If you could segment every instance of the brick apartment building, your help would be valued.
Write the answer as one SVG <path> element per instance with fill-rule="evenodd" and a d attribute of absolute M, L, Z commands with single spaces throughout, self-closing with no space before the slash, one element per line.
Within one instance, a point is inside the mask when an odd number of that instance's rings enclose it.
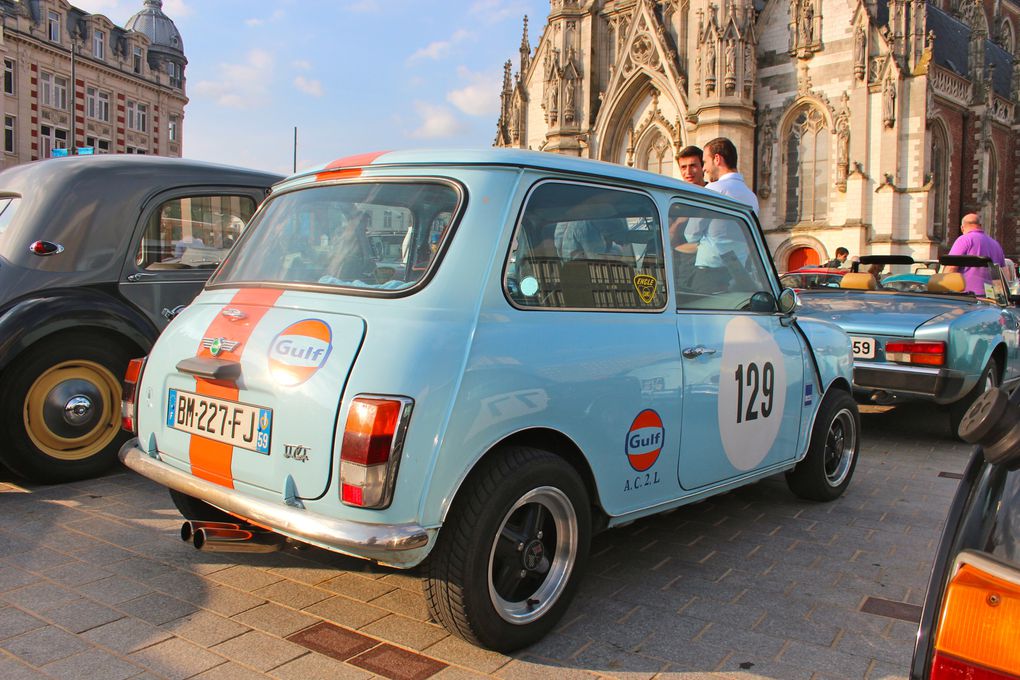
<path fill-rule="evenodd" d="M 51 157 L 54 149 L 68 149 L 74 152 L 153 154 L 178 157 L 182 155 L 186 59 L 180 34 L 171 19 L 162 12 L 162 0 L 144 0 L 143 7 L 121 28 L 102 15 L 87 13 L 62 0 L 0 0 L 0 50 L 4 66 L 3 95 L 0 99 L 5 129 L 3 167 Z"/>

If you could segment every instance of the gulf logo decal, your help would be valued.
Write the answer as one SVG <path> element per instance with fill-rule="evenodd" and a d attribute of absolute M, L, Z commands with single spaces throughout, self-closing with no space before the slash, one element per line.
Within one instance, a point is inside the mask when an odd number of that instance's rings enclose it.
<path fill-rule="evenodd" d="M 304 383 L 324 365 L 332 349 L 331 339 L 332 335 L 330 327 L 321 319 L 306 319 L 288 326 L 273 339 L 270 345 L 268 359 L 270 372 L 276 383 L 285 386 L 294 386 Z"/>
<path fill-rule="evenodd" d="M 638 414 L 632 423 L 627 434 L 625 450 L 632 468 L 640 472 L 647 470 L 656 462 L 663 446 L 665 433 L 662 421 L 657 412 L 651 409 L 646 409 Z"/>

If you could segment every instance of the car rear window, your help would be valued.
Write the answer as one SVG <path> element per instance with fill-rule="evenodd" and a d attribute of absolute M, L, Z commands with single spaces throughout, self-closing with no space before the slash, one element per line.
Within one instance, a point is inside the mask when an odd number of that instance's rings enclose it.
<path fill-rule="evenodd" d="M 461 192 L 454 185 L 441 182 L 397 182 L 379 181 L 313 186 L 284 193 L 270 199 L 248 227 L 248 232 L 213 280 L 213 284 L 259 283 L 263 282 L 313 284 L 342 288 L 384 291 L 397 291 L 410 288 L 427 278 L 450 238 L 461 201 Z"/>
<path fill-rule="evenodd" d="M 0 200 L 0 254 L 4 249 L 5 233 L 12 222 L 19 206 L 20 202 L 20 198 L 16 197 L 2 197 Z"/>

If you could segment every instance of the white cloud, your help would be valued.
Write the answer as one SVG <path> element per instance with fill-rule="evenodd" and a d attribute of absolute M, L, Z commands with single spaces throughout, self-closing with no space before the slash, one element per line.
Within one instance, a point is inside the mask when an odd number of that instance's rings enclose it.
<path fill-rule="evenodd" d="M 297 69 L 302 70 L 310 70 L 312 67 L 311 63 L 306 60 L 296 60 L 292 62 L 292 66 Z"/>
<path fill-rule="evenodd" d="M 381 10 L 381 6 L 378 0 L 356 0 L 346 5 L 346 9 L 351 12 L 358 13 L 373 13 Z"/>
<path fill-rule="evenodd" d="M 255 27 L 262 26 L 266 24 L 278 21 L 285 16 L 284 10 L 277 9 L 268 18 L 254 17 L 244 20 L 245 24 L 250 27 Z"/>
<path fill-rule="evenodd" d="M 473 72 L 463 66 L 458 69 L 458 75 L 469 83 L 461 88 L 453 90 L 447 93 L 447 100 L 465 114 L 475 116 L 490 116 L 499 113 L 499 90 L 502 82 L 493 74 Z"/>
<path fill-rule="evenodd" d="M 421 101 L 416 101 L 414 107 L 421 119 L 419 127 L 410 133 L 411 138 L 428 139 L 449 138 L 465 131 L 466 127 L 462 121 L 458 119 L 452 110 L 447 107 L 436 105 Z"/>
<path fill-rule="evenodd" d="M 317 97 L 321 97 L 323 93 L 321 82 L 318 80 L 307 79 L 303 76 L 297 76 L 293 82 L 295 87 L 305 93 Z"/>
<path fill-rule="evenodd" d="M 245 109 L 254 108 L 261 105 L 267 99 L 275 63 L 275 55 L 263 50 L 255 49 L 247 53 L 244 63 L 222 63 L 217 66 L 219 79 L 201 81 L 192 89 L 195 94 L 211 98 L 221 107 Z"/>
<path fill-rule="evenodd" d="M 163 12 L 169 17 L 174 20 L 189 17 L 193 14 L 193 8 L 184 0 L 164 0 L 163 5 Z"/>
<path fill-rule="evenodd" d="M 482 21 L 487 24 L 494 24 L 510 18 L 522 20 L 524 15 L 528 14 L 530 3 L 520 0 L 476 0 L 469 9 L 470 14 L 480 16 Z"/>
<path fill-rule="evenodd" d="M 472 36 L 472 33 L 463 29 L 458 29 L 448 40 L 435 41 L 413 53 L 408 59 L 409 62 L 425 59 L 439 60 L 449 53 L 453 46 Z"/>

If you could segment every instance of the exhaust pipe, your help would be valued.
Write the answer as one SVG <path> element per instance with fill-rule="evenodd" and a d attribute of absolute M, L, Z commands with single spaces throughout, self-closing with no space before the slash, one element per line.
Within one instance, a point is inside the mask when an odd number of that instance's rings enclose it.
<path fill-rule="evenodd" d="M 242 525 L 238 523 L 220 522 L 206 521 L 188 520 L 183 523 L 180 530 L 180 536 L 182 541 L 191 543 L 197 530 L 203 528 L 228 529 L 241 529 Z"/>
<path fill-rule="evenodd" d="M 270 532 L 258 531 L 243 527 L 234 528 L 200 527 L 194 532 L 192 543 L 196 549 L 208 552 L 263 553 L 274 552 L 280 550 L 285 542 L 284 536 Z"/>

